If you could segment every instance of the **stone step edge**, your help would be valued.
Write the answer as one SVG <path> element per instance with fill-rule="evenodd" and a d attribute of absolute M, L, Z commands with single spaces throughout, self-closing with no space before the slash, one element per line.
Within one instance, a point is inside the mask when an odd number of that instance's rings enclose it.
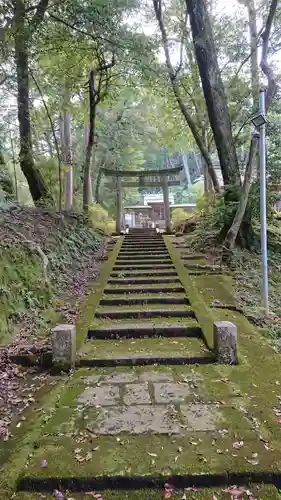
<path fill-rule="evenodd" d="M 244 472 L 224 472 L 211 474 L 203 473 L 198 474 L 169 475 L 163 474 L 126 476 L 122 475 L 93 477 L 24 477 L 19 480 L 17 486 L 17 491 L 51 493 L 56 489 L 61 490 L 67 490 L 73 493 L 83 493 L 92 490 L 96 490 L 100 491 L 107 490 L 119 491 L 147 489 L 158 489 L 163 491 L 163 487 L 166 482 L 172 485 L 175 489 L 180 489 L 192 487 L 199 488 L 226 488 L 234 485 L 238 486 L 249 487 L 254 484 L 265 485 L 275 485 L 279 486 L 281 482 L 281 473 L 269 470 L 259 471 L 246 471 Z"/>
<path fill-rule="evenodd" d="M 157 283 L 168 284 L 170 283 L 179 284 L 181 283 L 179 279 L 177 278 L 172 277 L 170 278 L 158 278 L 152 279 L 154 278 L 149 278 L 145 279 L 145 278 L 141 279 L 133 278 L 126 278 L 122 279 L 116 278 L 110 278 L 107 283 L 110 284 L 117 284 L 115 285 L 122 284 L 150 284 Z"/>
<path fill-rule="evenodd" d="M 106 368 L 124 366 L 128 366 L 167 365 L 173 366 L 184 365 L 204 365 L 216 363 L 216 359 L 214 355 L 199 356 L 195 357 L 177 356 L 174 357 L 153 355 L 151 356 L 120 357 L 118 358 L 86 358 L 78 360 L 77 366 L 81 367 L 104 367 Z"/>
<path fill-rule="evenodd" d="M 129 270 L 126 271 L 122 270 L 112 271 L 110 275 L 110 277 L 123 277 L 127 278 L 132 277 L 132 278 L 143 277 L 147 277 L 151 276 L 155 277 L 159 276 L 160 277 L 166 277 L 177 276 L 177 275 L 176 271 L 154 271 L 148 269 L 141 272 L 136 272 L 137 270 L 133 271 Z M 121 274 L 122 276 L 119 275 Z"/>
<path fill-rule="evenodd" d="M 157 337 L 164 338 L 195 338 L 202 339 L 202 331 L 199 325 L 195 323 L 189 326 L 187 325 L 168 325 L 159 323 L 157 324 L 150 323 L 142 324 L 116 324 L 112 326 L 99 328 L 93 327 L 89 327 L 87 337 L 88 339 L 105 340 L 110 340 L 116 338 L 130 339 L 147 338 L 153 338 Z"/>
<path fill-rule="evenodd" d="M 189 301 L 185 296 L 179 297 L 168 296 L 170 297 L 157 296 L 153 297 L 149 296 L 144 297 L 136 297 L 132 298 L 128 297 L 118 298 L 104 298 L 100 300 L 100 306 L 113 305 L 120 305 L 141 304 L 181 304 L 189 305 Z"/>
<path fill-rule="evenodd" d="M 194 311 L 187 309 L 151 309 L 147 308 L 139 309 L 135 309 L 132 307 L 131 309 L 107 310 L 102 309 L 97 309 L 95 313 L 95 318 L 123 319 L 128 318 L 141 318 L 145 317 L 158 318 L 172 317 L 182 318 L 195 318 L 195 314 Z"/>
<path fill-rule="evenodd" d="M 155 288 L 151 287 L 133 288 L 122 288 L 124 287 L 116 288 L 105 288 L 103 293 L 105 294 L 103 295 L 112 295 L 121 294 L 140 293 L 138 294 L 147 293 L 166 293 L 164 292 L 171 293 L 185 293 L 185 289 L 183 287 L 179 286 L 174 286 L 176 287 L 163 287 L 159 288 L 155 287 Z"/>

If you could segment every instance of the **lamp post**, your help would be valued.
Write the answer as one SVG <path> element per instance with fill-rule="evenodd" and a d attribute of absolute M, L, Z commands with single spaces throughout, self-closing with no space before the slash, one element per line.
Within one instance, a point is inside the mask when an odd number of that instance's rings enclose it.
<path fill-rule="evenodd" d="M 262 268 L 262 297 L 265 314 L 268 315 L 269 311 L 268 286 L 268 266 L 267 243 L 267 232 L 266 209 L 266 152 L 265 129 L 266 124 L 265 97 L 265 90 L 263 87 L 260 91 L 259 106 L 259 113 L 254 116 L 251 120 L 254 125 L 259 132 L 259 151 L 260 173 L 260 213 L 261 235 Z"/>

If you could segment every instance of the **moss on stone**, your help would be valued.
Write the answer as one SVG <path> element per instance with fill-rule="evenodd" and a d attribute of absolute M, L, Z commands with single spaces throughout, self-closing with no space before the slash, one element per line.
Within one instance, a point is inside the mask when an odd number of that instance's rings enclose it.
<path fill-rule="evenodd" d="M 111 273 L 112 267 L 117 257 L 123 242 L 124 237 L 120 237 L 115 246 L 108 259 L 102 266 L 98 277 L 91 285 L 91 292 L 87 297 L 81 312 L 80 317 L 76 325 L 77 347 L 79 349 L 85 339 L 86 339 L 89 325 L 90 325 L 96 309 L 103 294 L 104 289 L 109 278 Z"/>
<path fill-rule="evenodd" d="M 210 352 L 206 348 L 206 347 L 200 339 L 195 338 L 155 338 L 147 339 L 134 339 L 102 340 L 91 340 L 86 343 L 80 352 L 82 359 L 91 358 L 89 359 L 102 358 L 117 358 L 132 356 L 162 356 L 170 357 L 177 356 L 196 357 L 200 356 L 205 357 L 210 356 Z"/>

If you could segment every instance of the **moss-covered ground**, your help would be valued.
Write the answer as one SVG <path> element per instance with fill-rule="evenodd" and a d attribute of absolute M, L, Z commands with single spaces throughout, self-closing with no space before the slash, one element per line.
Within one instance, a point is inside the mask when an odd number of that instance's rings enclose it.
<path fill-rule="evenodd" d="M 185 494 L 187 500 L 229 500 L 230 498 L 229 488 L 210 488 L 202 489 L 191 488 L 183 490 L 173 490 L 171 494 L 171 500 L 182 500 Z M 102 497 L 100 500 L 163 500 L 164 492 L 164 487 L 160 490 L 150 489 L 146 489 L 135 491 L 122 490 L 118 491 L 107 490 L 98 492 Z M 250 485 L 243 490 L 250 491 L 255 499 L 262 500 L 280 500 L 280 495 L 275 487 L 266 485 Z M 38 494 L 26 493 L 21 492 L 14 497 L 15 500 L 38 500 Z M 88 500 L 93 496 L 88 493 L 84 493 L 78 494 L 70 492 L 66 495 L 66 499 L 71 497 L 74 500 Z M 248 500 L 250 496 L 246 493 L 240 496 L 240 500 Z M 53 500 L 55 496 L 47 495 L 43 497 L 46 500 Z"/>

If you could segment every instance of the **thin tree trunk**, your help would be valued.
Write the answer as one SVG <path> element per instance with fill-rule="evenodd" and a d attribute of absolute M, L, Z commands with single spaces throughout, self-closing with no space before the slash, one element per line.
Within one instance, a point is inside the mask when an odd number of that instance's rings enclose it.
<path fill-rule="evenodd" d="M 94 145 L 95 132 L 96 110 L 95 96 L 94 83 L 94 70 L 90 71 L 89 86 L 89 102 L 90 110 L 89 117 L 90 117 L 88 141 L 86 150 L 86 154 L 84 166 L 83 194 L 83 208 L 86 213 L 89 207 L 93 202 L 92 192 L 91 171 L 91 163 Z"/>
<path fill-rule="evenodd" d="M 72 154 L 71 128 L 71 118 L 66 109 L 65 108 L 63 115 L 64 137 L 64 144 L 65 158 L 64 156 L 65 170 L 64 181 L 65 187 L 64 191 L 65 195 L 65 210 L 70 211 L 73 207 L 73 177 Z"/>
<path fill-rule="evenodd" d="M 258 40 L 257 23 L 257 19 L 255 5 L 255 0 L 248 0 L 248 9 L 249 23 L 251 43 L 251 81 L 253 100 L 254 105 L 256 109 L 258 109 L 259 101 L 259 88 L 260 84 L 259 79 L 258 53 Z"/>
<path fill-rule="evenodd" d="M 195 52 L 210 121 L 219 158 L 225 185 L 236 185 L 240 187 L 241 183 L 238 160 L 236 153 L 227 101 L 218 63 L 217 56 L 210 19 L 205 0 L 186 0 L 187 9 L 189 14 Z"/>
<path fill-rule="evenodd" d="M 162 38 L 162 40 L 168 72 L 173 91 L 178 104 L 182 114 L 193 135 L 197 145 L 201 153 L 204 158 L 211 178 L 214 186 L 215 191 L 219 192 L 219 185 L 215 171 L 212 164 L 211 158 L 207 151 L 205 147 L 202 139 L 199 133 L 196 123 L 185 105 L 181 96 L 179 85 L 176 79 L 176 75 L 171 62 L 168 44 L 168 40 L 166 31 L 163 20 L 162 13 L 162 7 L 161 0 L 153 0 L 154 7 L 156 18 L 157 19 Z"/>
<path fill-rule="evenodd" d="M 51 203 L 52 201 L 42 176 L 35 166 L 33 157 L 30 116 L 29 103 L 29 72 L 28 49 L 28 39 L 27 32 L 28 28 L 25 24 L 24 18 L 25 14 L 25 5 L 21 2 L 17 2 L 17 6 L 15 9 L 15 56 L 17 76 L 17 82 L 18 92 L 17 96 L 18 108 L 18 115 L 20 139 L 20 155 L 19 153 L 20 166 L 27 180 L 32 198 L 35 204 L 41 204 L 45 202 Z"/>
<path fill-rule="evenodd" d="M 11 130 L 9 130 L 10 134 L 10 139 L 12 154 L 12 158 L 14 175 L 15 191 L 16 201 L 18 201 L 18 185 L 17 181 L 16 164 L 15 153 L 14 148 L 14 144 L 12 136 Z"/>

